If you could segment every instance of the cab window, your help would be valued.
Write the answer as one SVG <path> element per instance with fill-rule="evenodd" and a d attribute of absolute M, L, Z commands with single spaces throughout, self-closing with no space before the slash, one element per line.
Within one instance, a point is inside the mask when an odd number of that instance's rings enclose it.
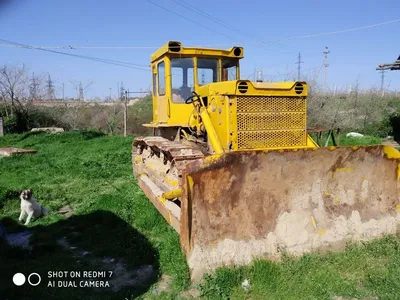
<path fill-rule="evenodd" d="M 158 79 L 158 95 L 161 96 L 165 95 L 165 66 L 164 62 L 160 62 L 158 65 L 157 69 Z"/>
<path fill-rule="evenodd" d="M 194 89 L 194 67 L 192 58 L 171 58 L 171 77 L 172 99 L 173 103 L 184 103 L 186 99 L 190 97 L 191 93 Z"/>
<path fill-rule="evenodd" d="M 237 70 L 238 60 L 236 59 L 222 59 L 222 81 L 226 81 L 235 80 L 237 79 Z"/>
<path fill-rule="evenodd" d="M 204 85 L 210 83 L 219 81 L 218 80 L 218 59 L 204 58 L 199 58 L 197 61 L 197 71 L 198 85 Z"/>

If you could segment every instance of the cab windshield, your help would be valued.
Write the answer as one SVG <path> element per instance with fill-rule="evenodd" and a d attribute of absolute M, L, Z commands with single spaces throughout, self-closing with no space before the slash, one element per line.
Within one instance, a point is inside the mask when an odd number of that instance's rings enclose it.
<path fill-rule="evenodd" d="M 175 103 L 184 103 L 185 100 L 191 96 L 191 93 L 194 89 L 194 69 L 193 58 L 171 58 L 171 75 L 172 97 L 172 101 Z"/>
<path fill-rule="evenodd" d="M 199 87 L 213 82 L 233 80 L 239 79 L 238 76 L 238 59 L 232 58 L 197 58 L 197 83 Z M 180 58 L 176 57 L 171 59 L 171 77 L 172 99 L 173 103 L 184 103 L 186 99 L 190 97 L 194 88 L 195 83 L 194 78 L 194 63 L 193 58 Z M 219 61 L 221 64 L 222 71 L 219 75 Z"/>

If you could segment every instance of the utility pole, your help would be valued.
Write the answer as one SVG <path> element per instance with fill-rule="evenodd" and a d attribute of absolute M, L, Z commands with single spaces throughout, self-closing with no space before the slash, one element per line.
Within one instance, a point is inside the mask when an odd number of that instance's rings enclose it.
<path fill-rule="evenodd" d="M 49 100 L 53 100 L 54 99 L 55 101 L 55 95 L 54 88 L 50 75 L 48 75 L 47 86 L 47 90 L 48 98 Z"/>
<path fill-rule="evenodd" d="M 261 69 L 257 71 L 257 77 L 256 82 L 263 82 L 263 74 L 262 69 Z"/>
<path fill-rule="evenodd" d="M 119 82 L 117 82 L 117 99 L 118 101 L 121 100 L 121 97 L 119 93 Z"/>
<path fill-rule="evenodd" d="M 381 73 L 381 94 L 382 92 L 381 96 L 384 97 L 385 90 L 384 87 L 385 72 L 386 72 L 383 68 L 380 73 Z"/>
<path fill-rule="evenodd" d="M 124 87 L 123 82 L 121 82 L 120 91 L 119 90 L 120 96 L 120 98 L 123 98 L 124 96 Z"/>
<path fill-rule="evenodd" d="M 65 97 L 64 90 L 65 90 L 64 83 L 62 84 L 63 88 L 63 101 L 65 101 Z"/>
<path fill-rule="evenodd" d="M 38 85 L 39 85 L 36 79 L 34 72 L 33 71 L 31 82 L 32 80 L 32 85 L 31 83 L 29 90 L 30 88 L 30 98 L 33 100 L 37 100 L 38 96 Z"/>
<path fill-rule="evenodd" d="M 79 96 L 79 101 L 84 101 L 84 97 L 83 90 L 82 82 L 80 82 L 79 87 L 79 94 L 78 98 Z"/>
<path fill-rule="evenodd" d="M 303 63 L 301 60 L 301 54 L 299 51 L 298 57 L 298 61 L 295 63 L 298 64 L 298 69 L 297 67 L 298 73 L 298 81 L 300 81 L 301 73 L 301 63 Z"/>
<path fill-rule="evenodd" d="M 326 47 L 323 53 L 325 54 L 324 64 L 325 68 L 325 72 L 324 89 L 326 93 L 328 88 L 327 79 L 327 69 L 329 65 L 328 62 L 328 55 L 330 52 L 328 49 L 328 47 Z"/>
<path fill-rule="evenodd" d="M 128 100 L 129 90 L 127 91 L 125 91 L 124 112 L 124 137 L 126 137 L 127 133 L 127 104 Z"/>
<path fill-rule="evenodd" d="M 112 88 L 108 88 L 110 89 L 110 102 L 112 98 L 112 93 L 111 95 Z"/>

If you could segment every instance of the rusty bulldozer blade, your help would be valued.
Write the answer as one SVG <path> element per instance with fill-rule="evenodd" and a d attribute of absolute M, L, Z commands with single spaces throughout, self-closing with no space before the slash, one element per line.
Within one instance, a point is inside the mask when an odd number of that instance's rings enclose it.
<path fill-rule="evenodd" d="M 400 221 L 399 206 L 400 189 L 399 152 L 391 146 L 321 148 L 312 150 L 231 152 L 220 156 L 210 156 L 189 164 L 182 179 L 183 190 L 181 200 L 180 234 L 182 247 L 186 255 L 191 272 L 192 281 L 200 279 L 205 272 L 209 272 L 220 266 L 249 264 L 255 257 L 278 259 L 283 252 L 296 255 L 305 253 L 317 249 L 334 249 L 343 247 L 349 240 L 368 240 L 386 233 L 394 233 Z"/>

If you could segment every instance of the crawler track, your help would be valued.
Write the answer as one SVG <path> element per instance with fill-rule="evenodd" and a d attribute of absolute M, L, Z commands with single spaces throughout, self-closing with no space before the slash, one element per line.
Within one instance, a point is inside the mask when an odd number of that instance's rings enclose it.
<path fill-rule="evenodd" d="M 162 197 L 163 193 L 170 192 L 181 188 L 181 182 L 182 174 L 187 164 L 196 160 L 204 158 L 205 156 L 196 144 L 188 142 L 171 141 L 162 137 L 153 136 L 151 137 L 136 138 L 132 145 L 132 163 L 134 175 L 138 180 L 139 185 L 146 195 L 169 223 L 179 232 L 181 215 L 180 198 L 167 200 Z"/>

